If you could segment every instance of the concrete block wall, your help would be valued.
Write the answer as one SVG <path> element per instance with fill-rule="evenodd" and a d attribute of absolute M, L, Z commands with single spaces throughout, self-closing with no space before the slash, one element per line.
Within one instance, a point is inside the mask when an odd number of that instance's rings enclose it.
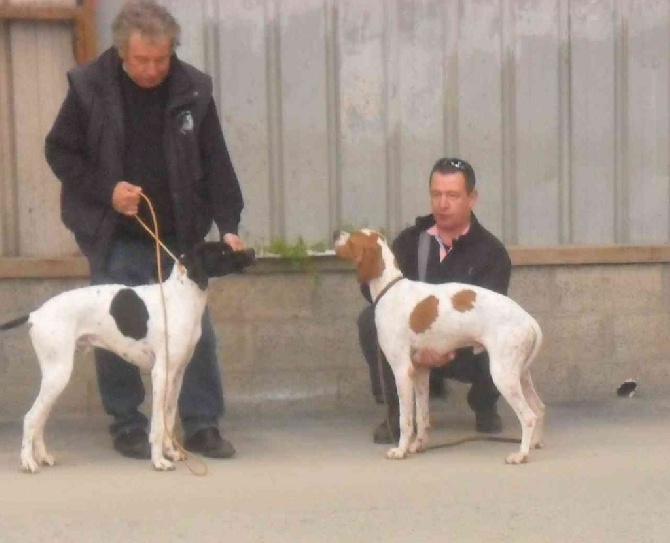
<path fill-rule="evenodd" d="M 211 283 L 210 307 L 220 343 L 219 349 L 228 411 L 235 413 L 259 413 L 280 408 L 330 409 L 371 406 L 368 372 L 358 348 L 356 318 L 365 303 L 359 292 L 354 273 L 346 264 L 324 257 L 316 272 L 295 272 L 287 265 L 264 261 L 244 276 L 230 276 Z M 670 263 L 516 266 L 513 271 L 510 295 L 536 317 L 543 329 L 545 343 L 533 371 L 536 388 L 547 402 L 575 401 L 611 397 L 621 381 L 632 376 L 638 380 L 640 394 L 669 394 L 670 386 Z M 26 327 L 0 333 L 0 418 L 21 418 L 33 402 L 39 384 L 39 372 Z M 0 279 L 0 322 L 21 315 L 55 293 L 87 283 L 84 278 L 56 279 Z M 56 407 L 57 416 L 102 415 L 91 354 L 79 354 L 73 377 Z"/>

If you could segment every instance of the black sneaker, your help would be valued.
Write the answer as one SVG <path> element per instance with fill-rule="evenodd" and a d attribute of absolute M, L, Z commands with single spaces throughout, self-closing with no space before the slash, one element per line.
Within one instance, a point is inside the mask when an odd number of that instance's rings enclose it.
<path fill-rule="evenodd" d="M 398 442 L 400 434 L 397 416 L 395 420 L 389 423 L 386 419 L 376 427 L 373 433 L 373 442 L 377 444 L 394 444 Z"/>
<path fill-rule="evenodd" d="M 431 375 L 429 383 L 429 397 L 432 399 L 447 399 L 448 393 L 447 389 L 447 385 L 444 379 Z"/>
<path fill-rule="evenodd" d="M 184 448 L 189 451 L 197 453 L 210 458 L 229 458 L 235 455 L 235 450 L 232 444 L 228 441 L 222 438 L 217 428 L 206 428 L 196 432 L 184 442 Z"/>
<path fill-rule="evenodd" d="M 148 440 L 148 436 L 145 430 L 141 428 L 135 428 L 116 435 L 113 442 L 114 449 L 124 457 L 136 459 L 151 459 L 151 449 Z"/>
<path fill-rule="evenodd" d="M 494 409 L 493 411 L 479 412 L 476 413 L 476 430 L 477 432 L 493 434 L 502 432 L 502 422 L 500 417 Z"/>

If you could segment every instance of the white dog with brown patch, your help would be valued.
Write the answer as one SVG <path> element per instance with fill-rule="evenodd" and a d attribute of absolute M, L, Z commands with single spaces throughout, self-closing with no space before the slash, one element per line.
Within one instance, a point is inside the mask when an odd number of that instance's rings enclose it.
<path fill-rule="evenodd" d="M 387 451 L 387 458 L 404 459 L 408 452 L 421 452 L 427 447 L 429 423 L 429 368 L 415 363 L 412 355 L 416 350 L 429 349 L 445 354 L 464 347 L 488 350 L 492 380 L 518 416 L 522 429 L 520 450 L 506 457 L 508 465 L 527 462 L 530 448 L 539 448 L 542 444 L 545 407 L 535 391 L 529 369 L 541 346 L 543 333 L 535 319 L 508 297 L 484 288 L 460 283 L 434 285 L 406 279 L 398 268 L 393 254 L 382 235 L 372 230 L 364 229 L 350 234 L 341 231 L 335 239 L 336 255 L 353 262 L 358 267 L 358 282 L 369 284 L 371 297 L 376 305 L 375 316 L 379 344 L 393 370 L 399 397 L 399 419 L 400 437 L 398 446 Z"/>

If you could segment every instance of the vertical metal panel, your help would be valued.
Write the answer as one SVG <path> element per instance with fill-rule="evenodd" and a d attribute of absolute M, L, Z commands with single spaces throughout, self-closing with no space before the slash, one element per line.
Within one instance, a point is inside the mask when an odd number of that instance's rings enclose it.
<path fill-rule="evenodd" d="M 429 208 L 428 176 L 433 162 L 445 153 L 444 144 L 444 118 L 440 113 L 443 109 L 446 81 L 444 71 L 443 19 L 442 15 L 443 5 L 439 0 L 417 0 L 413 2 L 399 2 L 397 22 L 399 28 L 398 59 L 398 87 L 397 114 L 400 121 L 399 148 L 397 170 L 397 216 L 390 230 L 398 229 L 413 223 L 416 216 L 426 214 Z"/>
<path fill-rule="evenodd" d="M 441 155 L 459 156 L 459 85 L 460 77 L 459 48 L 460 14 L 462 1 L 456 2 L 441 2 L 443 7 L 440 14 L 443 33 L 441 40 L 443 59 L 442 63 L 443 93 L 442 104 L 443 120 L 443 145 L 444 151 Z"/>
<path fill-rule="evenodd" d="M 266 78 L 267 86 L 266 97 L 267 101 L 269 184 L 269 197 L 270 225 L 272 237 L 279 236 L 285 236 L 286 232 L 284 189 L 284 156 L 282 133 L 283 124 L 282 115 L 283 114 L 281 84 L 282 77 L 281 70 L 281 41 L 279 0 L 267 0 L 266 5 Z"/>
<path fill-rule="evenodd" d="M 13 82 L 11 70 L 10 39 L 10 24 L 0 22 L 0 255 L 12 256 L 18 254 L 18 214 L 16 210 L 16 153 L 14 147 Z"/>
<path fill-rule="evenodd" d="M 387 228 L 393 232 L 399 231 L 399 221 L 401 213 L 400 200 L 401 129 L 399 83 L 400 79 L 399 36 L 399 5 L 398 0 L 389 0 L 384 4 L 383 45 L 383 60 L 385 85 L 384 106 L 384 121 L 386 168 L 385 172 L 386 182 L 386 188 L 387 214 L 385 223 Z"/>
<path fill-rule="evenodd" d="M 614 190 L 615 197 L 614 206 L 614 240 L 619 243 L 626 243 L 630 241 L 629 230 L 629 204 L 628 179 L 630 158 L 627 153 L 629 140 L 629 126 L 628 121 L 629 101 L 628 86 L 629 82 L 628 59 L 628 27 L 626 18 L 628 3 L 621 0 L 616 0 L 612 7 L 614 54 Z"/>
<path fill-rule="evenodd" d="M 615 93 L 615 58 L 613 14 L 614 10 L 614 0 L 593 1 L 575 0 L 571 2 L 571 53 L 572 165 L 574 241 L 578 243 L 610 243 L 615 241 L 615 219 L 614 215 L 616 198 L 615 186 L 616 162 L 615 146 L 616 122 Z"/>
<path fill-rule="evenodd" d="M 342 184 L 341 167 L 339 158 L 341 153 L 340 144 L 340 119 L 339 115 L 340 93 L 339 65 L 340 59 L 340 49 L 338 40 L 339 14 L 337 0 L 326 0 L 325 8 L 326 42 L 326 85 L 327 119 L 328 175 L 328 194 L 329 218 L 328 233 L 333 232 L 342 225 Z"/>
<path fill-rule="evenodd" d="M 164 0 L 160 2 L 170 11 L 177 20 L 181 28 L 182 38 L 178 50 L 179 55 L 189 59 L 189 62 L 200 69 L 208 69 L 216 64 L 216 59 L 207 56 L 213 54 L 211 49 L 215 42 L 212 35 L 212 27 L 218 24 L 217 15 L 219 4 L 216 0 L 200 0 L 192 2 L 185 2 L 181 0 Z M 107 21 L 111 25 L 114 17 L 123 4 L 123 0 L 112 0 L 109 5 L 99 6 L 99 9 L 108 11 Z M 211 63 L 208 67 L 206 63 L 208 58 Z M 105 0 L 105 4 L 110 0 Z"/>
<path fill-rule="evenodd" d="M 558 8 L 558 28 L 559 50 L 558 77 L 558 93 L 559 139 L 558 143 L 560 198 L 558 202 L 561 228 L 560 244 L 569 244 L 573 242 L 572 199 L 571 137 L 572 133 L 571 110 L 571 56 L 570 33 L 570 2 L 557 0 Z"/>
<path fill-rule="evenodd" d="M 670 84 L 668 55 L 658 54 L 662 51 L 670 51 L 670 3 L 651 0 L 636 0 L 630 3 L 629 12 L 626 17 L 628 44 L 628 139 L 626 151 L 629 157 L 627 176 L 628 180 L 629 227 L 628 242 L 667 242 L 670 225 L 668 218 L 670 192 L 669 163 L 670 139 L 669 92 Z"/>
<path fill-rule="evenodd" d="M 517 219 L 519 214 L 517 204 L 517 124 L 516 105 L 517 84 L 516 77 L 517 60 L 515 26 L 516 18 L 515 12 L 516 4 L 513 0 L 502 0 L 501 5 L 501 93 L 501 104 L 502 108 L 501 123 L 502 140 L 501 183 L 503 218 L 502 231 L 497 233 L 510 243 L 517 244 L 519 239 Z"/>
<path fill-rule="evenodd" d="M 216 97 L 224 132 L 231 156 L 242 185 L 245 203 L 242 225 L 242 235 L 266 243 L 272 237 L 283 235 L 283 206 L 281 202 L 279 155 L 279 115 L 278 60 L 274 54 L 276 50 L 276 19 L 274 5 L 262 0 L 251 2 L 243 0 L 219 3 L 219 52 L 220 66 L 206 66 L 209 73 L 219 72 L 220 86 L 219 93 Z"/>
<path fill-rule="evenodd" d="M 498 2 L 461 0 L 459 11 L 452 9 L 447 15 L 458 16 L 458 107 L 454 113 L 458 116 L 458 141 L 447 141 L 447 155 L 456 154 L 472 163 L 475 169 L 480 196 L 475 210 L 483 224 L 501 236 L 505 223 L 515 230 L 513 205 L 515 176 L 513 170 L 514 129 L 513 118 L 513 53 L 507 13 L 510 6 L 510 0 Z M 508 231 L 507 240 L 515 239 L 515 231 Z"/>
<path fill-rule="evenodd" d="M 328 162 L 328 132 L 326 78 L 325 0 L 283 0 L 281 4 L 281 73 L 283 166 L 286 236 L 290 240 L 300 235 L 312 240 L 322 238 L 330 227 L 329 217 Z"/>
<path fill-rule="evenodd" d="M 16 159 L 16 182 L 18 221 L 18 251 L 25 256 L 46 256 L 54 254 L 69 254 L 77 250 L 72 238 L 60 221 L 60 185 L 47 166 L 43 156 L 44 139 L 65 95 L 66 85 L 65 72 L 75 64 L 72 46 L 72 28 L 64 23 L 30 22 L 11 23 L 10 36 L 10 48 L 18 56 L 12 60 L 12 78 L 15 91 L 13 95 L 14 132 Z M 74 5 L 74 1 L 52 1 L 52 5 Z"/>
<path fill-rule="evenodd" d="M 342 218 L 345 225 L 357 226 L 386 227 L 387 210 L 386 141 L 384 130 L 385 88 L 384 71 L 384 17 L 385 3 L 374 0 L 341 0 L 339 9 L 340 73 L 340 108 L 342 191 Z"/>
<path fill-rule="evenodd" d="M 556 0 L 537 0 L 533 2 L 519 2 L 515 20 L 516 50 L 516 138 L 515 147 L 517 180 L 516 201 L 518 235 L 516 243 L 523 245 L 554 245 L 560 242 L 560 218 L 559 137 L 559 26 L 558 6 Z"/>

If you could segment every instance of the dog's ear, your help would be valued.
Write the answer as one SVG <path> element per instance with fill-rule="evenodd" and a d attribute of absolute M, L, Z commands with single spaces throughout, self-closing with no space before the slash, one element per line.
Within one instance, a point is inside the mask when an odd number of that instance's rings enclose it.
<path fill-rule="evenodd" d="M 336 248 L 336 252 L 339 257 L 352 261 L 357 266 L 357 276 L 359 283 L 366 283 L 373 279 L 382 275 L 384 267 L 382 256 L 381 248 L 378 242 L 380 236 L 376 233 L 369 234 L 363 231 L 356 231 L 351 234 L 345 243 Z"/>
<path fill-rule="evenodd" d="M 222 241 L 215 242 L 200 242 L 183 256 L 182 261 L 187 270 L 188 277 L 204 290 L 207 286 L 209 278 L 222 276 L 227 274 L 240 272 L 247 266 L 255 261 L 255 255 L 244 251 L 235 251 L 226 243 Z"/>
<path fill-rule="evenodd" d="M 363 247 L 357 266 L 357 278 L 359 283 L 367 283 L 373 279 L 380 277 L 384 270 L 381 247 L 378 245 Z"/>
<path fill-rule="evenodd" d="M 248 266 L 255 262 L 255 251 L 252 249 L 247 249 L 235 251 L 226 242 L 210 242 L 202 253 L 202 264 L 204 271 L 208 277 L 220 277 L 232 273 L 238 273 L 244 270 Z"/>

